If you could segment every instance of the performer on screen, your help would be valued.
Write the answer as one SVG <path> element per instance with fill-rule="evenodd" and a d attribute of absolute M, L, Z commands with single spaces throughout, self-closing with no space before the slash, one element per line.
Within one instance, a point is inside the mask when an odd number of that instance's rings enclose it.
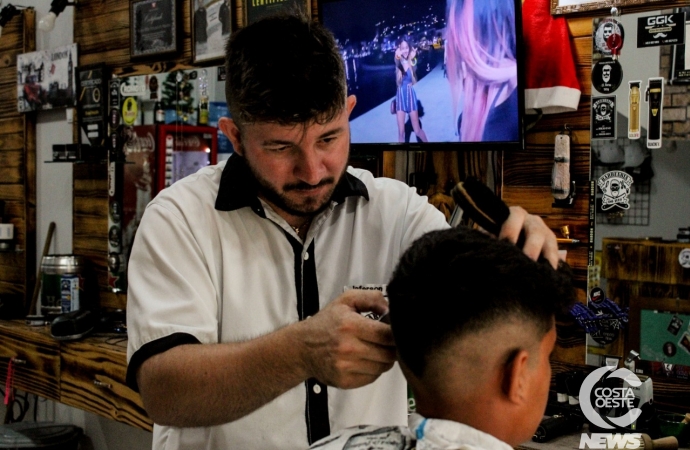
<path fill-rule="evenodd" d="M 416 49 L 412 48 L 406 37 L 402 37 L 399 41 L 395 53 L 396 79 L 397 86 L 396 105 L 396 114 L 397 118 L 399 142 L 405 142 L 405 126 L 406 116 L 408 115 L 416 136 L 424 142 L 428 142 L 427 136 L 420 126 L 416 94 L 413 85 L 416 81 L 415 71 L 416 59 Z"/>
<path fill-rule="evenodd" d="M 447 54 L 447 72 L 453 94 L 454 116 L 458 115 L 458 140 L 466 142 L 489 141 L 516 141 L 519 135 L 515 23 L 515 4 L 513 0 L 448 0 L 448 11 L 446 36 Z"/>

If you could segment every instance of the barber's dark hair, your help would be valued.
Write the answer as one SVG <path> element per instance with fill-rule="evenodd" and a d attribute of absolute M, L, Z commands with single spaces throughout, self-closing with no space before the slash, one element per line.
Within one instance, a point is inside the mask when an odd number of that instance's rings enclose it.
<path fill-rule="evenodd" d="M 314 122 L 322 124 L 333 120 L 345 107 L 347 89 L 344 65 L 333 35 L 323 26 L 310 20 L 302 13 L 267 17 L 239 30 L 229 39 L 226 49 L 226 97 L 232 118 L 239 123 L 268 122 L 284 125 Z"/>
<path fill-rule="evenodd" d="M 492 327 L 504 322 L 517 320 L 535 329 L 540 339 L 550 330 L 554 316 L 565 312 L 576 299 L 569 269 L 565 264 L 556 272 L 547 261 L 534 262 L 515 245 L 466 228 L 455 228 L 428 233 L 417 240 L 403 255 L 387 287 L 392 331 L 401 360 L 416 376 L 421 377 L 424 373 L 429 356 L 453 339 Z"/>

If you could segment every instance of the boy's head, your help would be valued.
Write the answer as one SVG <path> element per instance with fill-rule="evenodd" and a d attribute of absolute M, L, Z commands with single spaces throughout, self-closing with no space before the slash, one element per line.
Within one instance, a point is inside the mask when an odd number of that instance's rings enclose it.
<path fill-rule="evenodd" d="M 550 383 L 549 357 L 555 342 L 555 315 L 565 310 L 575 300 L 570 278 L 563 270 L 554 271 L 549 264 L 532 261 L 513 244 L 495 239 L 477 231 L 462 229 L 450 229 L 428 233 L 418 240 L 403 255 L 388 286 L 391 324 L 403 370 L 415 394 L 418 411 L 424 416 L 459 421 L 491 434 L 512 445 L 525 441 L 533 434 L 544 412 Z"/>

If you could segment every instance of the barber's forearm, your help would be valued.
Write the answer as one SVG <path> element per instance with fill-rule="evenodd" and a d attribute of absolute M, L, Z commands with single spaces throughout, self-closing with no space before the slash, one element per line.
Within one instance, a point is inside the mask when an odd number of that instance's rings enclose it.
<path fill-rule="evenodd" d="M 183 427 L 210 426 L 234 421 L 252 412 L 308 378 L 303 362 L 303 345 L 299 337 L 300 324 L 294 324 L 262 337 L 245 342 L 207 345 L 201 344 L 179 346 L 148 359 L 139 369 L 137 379 L 144 405 L 151 418 L 156 424 Z"/>

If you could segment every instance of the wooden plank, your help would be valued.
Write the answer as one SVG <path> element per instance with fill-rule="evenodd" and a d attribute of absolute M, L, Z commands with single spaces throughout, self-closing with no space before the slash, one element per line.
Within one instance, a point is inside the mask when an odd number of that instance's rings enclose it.
<path fill-rule="evenodd" d="M 672 285 L 656 283 L 639 282 L 635 282 L 613 279 L 607 279 L 608 292 L 608 296 L 620 304 L 627 302 L 630 298 L 639 297 L 664 298 L 673 298 L 690 299 L 690 286 L 680 285 Z"/>
<path fill-rule="evenodd" d="M 16 218 L 11 220 L 15 227 L 14 240 L 16 249 L 23 253 L 27 253 L 26 244 L 25 220 Z M 25 258 L 21 263 L 22 267 L 25 263 Z"/>
<path fill-rule="evenodd" d="M 108 241 L 107 236 L 103 235 L 89 238 L 75 238 L 73 245 L 75 253 L 86 256 L 93 260 L 97 259 L 101 259 L 105 260 L 107 256 L 108 246 Z M 103 262 L 104 266 L 105 268 L 105 262 Z"/>
<path fill-rule="evenodd" d="M 16 116 L 17 112 L 17 107 L 16 84 L 14 87 L 8 86 L 0 86 L 0 98 L 8 100 L 0 102 L 0 119 L 9 117 Z"/>
<path fill-rule="evenodd" d="M 586 131 L 587 135 L 574 135 L 574 143 L 588 146 L 589 140 L 590 119 L 589 112 L 591 98 L 583 93 L 581 96 L 577 112 L 564 113 L 560 114 L 546 115 L 541 118 L 530 134 L 539 131 L 562 131 L 566 124 L 573 130 L 581 130 Z"/>
<path fill-rule="evenodd" d="M 98 163 L 94 164 L 73 164 L 73 177 L 75 181 L 80 180 L 85 180 L 89 181 L 94 180 L 101 180 L 106 182 L 105 186 L 107 189 L 107 183 L 108 169 L 106 164 L 101 164 Z M 75 183 L 75 189 L 80 187 Z"/>
<path fill-rule="evenodd" d="M 13 200 L 15 201 L 20 200 L 24 201 L 24 186 L 17 184 L 0 184 L 0 198 L 6 201 Z"/>
<path fill-rule="evenodd" d="M 36 256 L 36 232 L 37 228 L 36 221 L 37 199 L 36 166 L 36 144 L 35 115 L 23 115 L 24 123 L 25 147 L 25 160 L 26 164 L 25 175 L 27 182 L 25 188 L 25 238 L 24 245 L 27 257 L 25 261 L 26 284 L 25 297 L 25 305 L 29 305 L 35 284 L 36 280 L 37 267 Z M 33 10 L 31 15 L 24 19 L 33 25 Z M 31 31 L 26 31 L 28 35 L 27 39 L 33 39 L 33 26 Z M 35 42 L 33 42 L 30 48 L 35 48 Z"/>
<path fill-rule="evenodd" d="M 577 78 L 579 83 L 582 95 L 587 96 L 591 96 L 592 92 L 591 85 L 591 66 L 576 66 L 576 72 Z"/>
<path fill-rule="evenodd" d="M 660 245 L 648 248 L 657 248 L 656 261 L 656 270 L 654 274 L 654 282 L 661 283 L 665 283 L 675 285 L 690 285 L 690 270 L 683 268 L 679 262 L 679 256 L 681 249 L 675 246 Z"/>
<path fill-rule="evenodd" d="M 87 33 L 79 43 L 80 50 L 84 55 L 91 54 L 100 53 L 107 50 L 112 50 L 117 48 L 126 49 L 129 53 L 129 42 L 130 38 L 129 21 L 128 17 L 124 26 L 120 26 L 116 25 L 118 21 L 114 23 L 102 22 L 100 20 L 92 21 L 84 26 L 90 29 L 97 29 L 96 33 Z M 75 42 L 78 37 L 83 37 L 75 35 Z M 85 27 L 80 24 L 80 28 Z"/>
<path fill-rule="evenodd" d="M 570 265 L 573 270 L 579 269 L 580 270 L 584 270 L 584 274 L 586 276 L 586 271 L 588 264 L 588 249 L 586 245 L 582 244 L 578 244 L 568 245 L 562 244 L 558 246 L 560 249 L 567 250 L 567 255 L 566 262 Z M 578 273 L 577 276 L 581 277 L 583 273 Z"/>
<path fill-rule="evenodd" d="M 11 201 L 7 200 L 5 203 L 5 213 L 6 217 L 12 219 L 17 218 L 21 220 L 25 219 L 24 218 L 25 210 L 24 200 L 16 201 Z"/>
<path fill-rule="evenodd" d="M 383 161 L 382 176 L 389 178 L 395 178 L 395 162 L 396 156 L 395 151 L 383 151 Z"/>
<path fill-rule="evenodd" d="M 16 67 L 16 63 L 17 55 L 23 53 L 20 49 L 9 49 L 11 50 L 1 51 L 0 54 L 0 70 L 10 67 Z"/>
<path fill-rule="evenodd" d="M 568 18 L 567 21 L 569 31 L 572 37 L 591 37 L 593 28 L 592 23 L 592 17 L 576 17 L 574 18 Z"/>
<path fill-rule="evenodd" d="M 0 349 L 0 378 L 5 379 L 9 358 L 15 358 L 26 362 L 22 364 L 15 364 L 15 371 L 14 386 L 18 389 L 37 394 L 45 398 L 56 400 L 60 397 L 59 393 L 60 361 L 58 342 L 43 333 L 29 329 L 29 327 L 19 325 L 15 322 L 7 322 L 3 321 L 0 325 L 0 338 L 2 342 Z"/>
<path fill-rule="evenodd" d="M 64 343 L 60 350 L 64 368 L 60 379 L 60 402 L 90 411 L 96 414 L 149 431 L 152 431 L 152 422 L 147 416 L 140 396 L 125 385 L 126 366 L 126 344 L 119 347 L 105 344 L 93 338 L 82 342 L 77 341 Z"/>
<path fill-rule="evenodd" d="M 83 196 L 75 196 L 73 209 L 75 214 L 82 215 L 101 216 L 106 213 L 108 206 L 107 197 Z"/>
<path fill-rule="evenodd" d="M 21 150 L 13 150 L 9 149 L 5 151 L 0 151 L 0 168 L 5 169 L 16 169 L 20 171 L 24 168 L 24 157 L 23 142 Z"/>
<path fill-rule="evenodd" d="M 78 8 L 76 8 L 74 13 L 75 29 L 77 23 L 92 21 L 97 18 L 110 12 L 117 13 L 126 13 L 129 17 L 129 2 L 125 1 L 85 1 L 80 3 Z"/>
<path fill-rule="evenodd" d="M 82 197 L 86 197 L 96 199 L 107 199 L 108 196 L 107 191 L 107 179 L 97 179 L 74 179 L 74 193 Z"/>
<path fill-rule="evenodd" d="M 9 264 L 4 260 L 6 255 L 20 254 L 17 252 L 13 252 L 9 253 L 5 252 L 0 252 L 0 279 L 8 283 L 21 284 L 24 282 L 23 257 L 21 258 L 12 258 L 14 263 Z"/>
<path fill-rule="evenodd" d="M 15 66 L 11 66 L 4 68 L 0 69 L 0 85 L 6 86 L 13 87 L 16 92 L 17 88 L 17 71 Z M 16 106 L 16 104 L 12 106 Z M 16 99 L 16 93 L 15 96 Z"/>
<path fill-rule="evenodd" d="M 3 153 L 15 151 L 23 152 L 25 144 L 24 136 L 26 136 L 22 133 L 16 132 L 18 133 L 6 134 L 0 134 L 0 157 Z"/>
<path fill-rule="evenodd" d="M 688 387 L 688 381 L 676 380 L 669 379 L 662 376 L 652 376 L 654 393 L 654 403 L 657 410 L 668 410 L 683 414 L 687 413 L 687 405 L 690 405 L 690 390 Z"/>
<path fill-rule="evenodd" d="M 589 206 L 588 202 L 589 186 L 577 188 L 577 196 L 573 206 L 569 208 L 558 208 L 552 207 L 553 198 L 551 194 L 550 186 L 535 186 L 531 187 L 519 186 L 508 186 L 504 185 L 502 189 L 502 197 L 505 202 L 510 205 L 518 205 L 524 207 L 529 213 L 540 215 L 568 214 L 581 215 L 588 214 Z"/>
<path fill-rule="evenodd" d="M 526 143 L 529 147 L 543 145 L 547 145 L 552 146 L 552 151 L 556 134 L 557 134 L 563 131 L 563 127 L 561 125 L 561 129 L 554 130 L 553 126 L 543 130 L 540 128 L 526 134 Z M 588 127 L 586 130 L 580 129 L 573 130 L 570 134 L 571 144 L 571 152 L 577 151 L 584 152 L 589 152 L 589 137 L 590 135 Z M 507 154 L 506 156 L 512 156 L 512 154 Z M 569 123 L 569 128 L 572 128 Z"/>
<path fill-rule="evenodd" d="M 504 184 L 515 186 L 551 185 L 553 167 L 554 147 L 553 140 L 556 134 L 552 132 L 550 145 L 535 146 L 531 144 L 525 152 L 511 152 L 504 157 Z M 571 179 L 579 186 L 587 185 L 590 177 L 590 156 L 589 151 L 580 150 L 576 151 L 571 150 Z"/>
<path fill-rule="evenodd" d="M 104 28 L 109 31 L 122 30 L 125 32 L 121 40 L 118 46 L 129 46 L 129 35 L 130 27 L 129 8 L 120 10 L 116 9 L 106 10 L 99 13 L 88 14 L 88 12 L 80 11 L 80 16 L 85 15 L 96 19 L 94 20 L 75 20 L 74 31 L 74 39 L 79 41 L 86 40 L 90 42 L 103 42 L 113 44 L 107 37 Z M 89 2 L 93 4 L 96 2 Z"/>
<path fill-rule="evenodd" d="M 548 227 L 559 237 L 563 237 L 560 231 L 560 227 L 567 225 L 569 226 L 570 234 L 570 238 L 581 240 L 581 243 L 587 243 L 589 240 L 589 225 L 588 216 L 583 215 L 578 216 L 573 214 L 559 214 L 555 215 L 543 216 L 542 218 Z M 562 248 L 567 249 L 571 247 L 563 243 Z"/>
<path fill-rule="evenodd" d="M 110 291 L 104 288 L 100 293 L 100 303 L 102 308 L 117 309 L 126 309 L 127 298 L 126 294 L 117 294 Z"/>
<path fill-rule="evenodd" d="M 35 10 L 31 8 L 22 10 L 23 26 L 23 35 L 22 52 L 27 53 L 32 52 L 36 50 L 35 33 L 36 28 L 35 25 L 36 21 L 35 14 Z"/>
<path fill-rule="evenodd" d="M 8 167 L 0 166 L 0 184 L 24 184 L 24 176 L 23 171 L 21 167 Z"/>
<path fill-rule="evenodd" d="M 591 67 L 592 61 L 591 55 L 592 51 L 592 39 L 591 35 L 591 36 L 574 38 L 571 42 L 572 42 L 573 57 L 577 65 L 579 65 L 587 67 Z"/>
<path fill-rule="evenodd" d="M 108 224 L 106 215 L 104 214 L 101 216 L 79 215 L 74 215 L 74 237 L 86 237 L 90 239 L 95 239 L 107 237 Z"/>
<path fill-rule="evenodd" d="M 14 19 L 9 21 L 2 29 L 2 38 L 0 41 L 0 51 L 5 51 L 22 48 L 23 38 L 21 31 L 22 21 L 18 19 Z"/>
<path fill-rule="evenodd" d="M 5 294 L 17 295 L 23 297 L 25 294 L 25 288 L 24 283 L 19 284 L 15 283 L 7 282 L 0 280 L 0 293 Z"/>
<path fill-rule="evenodd" d="M 15 117 L 0 119 L 0 135 L 4 135 L 20 133 L 24 132 L 24 119 L 16 113 Z"/>

